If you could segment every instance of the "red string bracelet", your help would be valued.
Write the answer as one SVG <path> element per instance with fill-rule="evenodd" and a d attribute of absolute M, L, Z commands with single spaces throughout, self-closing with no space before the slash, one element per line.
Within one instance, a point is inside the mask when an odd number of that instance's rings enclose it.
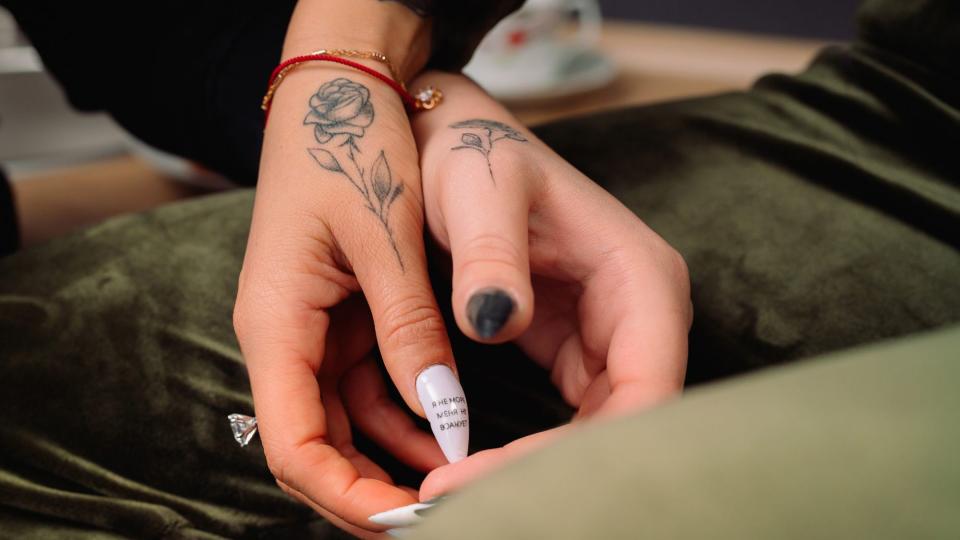
<path fill-rule="evenodd" d="M 267 91 L 263 99 L 261 107 L 265 114 L 264 124 L 268 119 L 273 97 L 279 85 L 287 74 L 298 65 L 310 61 L 324 61 L 338 63 L 364 72 L 380 80 L 392 88 L 399 95 L 409 113 L 432 109 L 442 101 L 442 93 L 437 89 L 430 87 L 419 91 L 416 97 L 410 94 L 403 85 L 375 70 L 359 63 L 326 53 L 315 53 L 313 54 L 294 57 L 282 62 L 273 71 L 270 77 Z"/>

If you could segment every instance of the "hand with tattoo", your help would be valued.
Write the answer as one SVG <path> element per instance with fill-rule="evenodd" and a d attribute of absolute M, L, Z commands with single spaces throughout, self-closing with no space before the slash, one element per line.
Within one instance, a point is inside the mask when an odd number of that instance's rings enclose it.
<path fill-rule="evenodd" d="M 412 468 L 426 472 L 448 462 L 434 437 L 416 426 L 407 412 L 389 398 L 387 384 L 395 385 L 410 411 L 425 416 L 416 385 L 420 373 L 441 371 L 451 380 L 457 373 L 446 330 L 428 278 L 424 245 L 422 193 L 416 147 L 403 103 L 387 85 L 362 72 L 335 64 L 315 62 L 291 70 L 276 93 L 266 128 L 254 209 L 234 315 L 234 325 L 250 377 L 260 434 L 268 466 L 283 490 L 355 536 L 370 537 L 387 529 L 368 520 L 371 515 L 418 501 L 416 488 L 397 485 L 379 465 L 353 447 L 353 434 L 359 432 Z M 403 16 L 418 17 L 405 6 L 396 2 L 319 0 L 298 3 L 285 45 L 284 59 L 319 47 L 384 50 L 403 71 L 420 67 L 404 58 L 403 46 L 421 35 L 414 24 L 404 38 Z M 384 11 L 390 15 L 376 24 L 349 25 L 350 35 L 322 25 Z M 380 375 L 378 349 L 390 381 Z M 381 64 L 368 60 L 367 66 L 387 72 Z M 389 28 L 392 34 L 379 36 L 379 29 Z"/>
<path fill-rule="evenodd" d="M 416 502 L 412 490 L 395 486 L 386 472 L 352 446 L 352 433 L 355 428 L 416 469 L 427 471 L 447 462 L 433 437 L 416 427 L 409 416 L 391 400 L 373 354 L 377 343 L 387 371 L 412 411 L 423 414 L 415 386 L 418 373 L 431 365 L 446 365 L 456 372 L 447 334 L 428 279 L 422 234 L 423 218 L 416 150 L 401 103 L 391 91 L 371 78 L 333 66 L 292 72 L 278 94 L 266 132 L 267 139 L 281 138 L 282 145 L 265 144 L 251 230 L 235 310 L 235 327 L 250 375 L 262 441 L 272 471 L 286 491 L 358 536 L 376 531 L 366 518 L 384 510 Z"/>
<path fill-rule="evenodd" d="M 662 402 L 681 391 L 686 368 L 687 336 L 692 319 L 689 279 L 683 258 L 625 206 L 554 153 L 469 80 L 458 75 L 431 73 L 428 79 L 445 90 L 445 106 L 413 119 L 413 130 L 420 150 L 426 220 L 432 236 L 452 257 L 453 309 L 459 329 L 475 340 L 490 343 L 513 341 L 534 361 L 546 369 L 568 403 L 578 409 L 574 422 L 627 413 Z M 421 500 L 447 493 L 568 430 L 569 425 L 518 440 L 505 447 L 480 452 L 431 472 L 421 487 Z"/>

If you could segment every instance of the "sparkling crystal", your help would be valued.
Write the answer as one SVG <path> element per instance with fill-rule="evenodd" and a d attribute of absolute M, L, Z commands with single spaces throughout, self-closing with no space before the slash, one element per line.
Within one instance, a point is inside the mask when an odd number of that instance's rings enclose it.
<path fill-rule="evenodd" d="M 435 89 L 431 86 L 425 88 L 420 90 L 416 98 L 421 101 L 430 101 L 434 97 L 435 93 Z"/>
<path fill-rule="evenodd" d="M 230 414 L 228 418 L 235 439 L 242 447 L 246 446 L 257 432 L 257 421 L 255 417 L 248 416 L 241 414 Z"/>

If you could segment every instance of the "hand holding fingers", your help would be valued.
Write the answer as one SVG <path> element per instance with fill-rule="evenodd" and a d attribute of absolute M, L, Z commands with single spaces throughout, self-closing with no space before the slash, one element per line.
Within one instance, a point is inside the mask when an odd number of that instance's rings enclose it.
<path fill-rule="evenodd" d="M 265 138 L 261 175 L 235 312 L 235 327 L 249 371 L 263 445 L 271 471 L 288 491 L 345 525 L 372 532 L 383 529 L 366 518 L 386 509 L 414 502 L 409 491 L 393 485 L 387 474 L 352 446 L 351 422 L 370 428 L 369 412 L 350 405 L 365 389 L 346 383 L 379 339 L 388 370 L 411 409 L 424 413 L 415 384 L 422 371 L 443 379 L 445 396 L 459 388 L 446 335 L 426 276 L 422 240 L 422 208 L 415 148 L 399 100 L 386 89 L 370 84 L 361 76 L 339 68 L 303 69 L 293 72 L 276 94 Z M 406 441 L 390 440 L 396 453 L 407 455 L 428 447 L 422 437 Z M 437 443 L 417 462 L 420 467 L 436 465 Z M 452 441 L 456 451 L 466 455 L 466 425 L 464 421 L 461 437 Z M 399 410 L 380 408 L 379 413 L 395 419 Z M 447 366 L 442 374 L 426 369 L 436 365 Z M 375 384 L 369 376 L 359 382 Z"/>
<path fill-rule="evenodd" d="M 686 363 L 686 337 L 692 316 L 688 278 L 683 258 L 627 208 L 547 148 L 473 84 L 460 76 L 428 74 L 422 80 L 440 85 L 448 97 L 445 112 L 415 118 L 413 125 L 421 152 L 427 221 L 434 236 L 451 251 L 454 262 L 454 304 L 460 328 L 474 339 L 484 339 L 469 322 L 467 292 L 458 289 L 468 271 L 457 261 L 471 260 L 471 238 L 496 238 L 511 253 L 523 252 L 480 279 L 512 279 L 527 310 L 521 318 L 514 313 L 514 328 L 506 325 L 500 339 L 513 338 L 532 359 L 550 371 L 553 380 L 581 419 L 599 414 L 621 414 L 657 403 L 681 391 Z M 424 499 L 536 447 L 535 438 L 475 455 L 431 473 L 420 492 Z"/>

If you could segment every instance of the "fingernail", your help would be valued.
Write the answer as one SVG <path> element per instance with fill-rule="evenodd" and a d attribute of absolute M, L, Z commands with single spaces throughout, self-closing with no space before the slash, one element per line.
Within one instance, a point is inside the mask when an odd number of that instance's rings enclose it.
<path fill-rule="evenodd" d="M 469 437 L 468 408 L 462 387 L 450 368 L 444 365 L 437 364 L 424 369 L 417 378 L 416 385 L 419 399 L 439 446 L 450 463 L 460 461 L 467 456 Z"/>
<path fill-rule="evenodd" d="M 479 336 L 485 339 L 493 337 L 503 328 L 516 308 L 516 304 L 511 296 L 501 289 L 490 288 L 481 290 L 473 294 L 467 303 L 467 313 L 469 321 Z"/>
<path fill-rule="evenodd" d="M 411 533 L 413 529 L 405 527 L 401 527 L 399 528 L 394 528 L 386 530 L 386 534 L 392 537 L 397 538 L 407 538 Z"/>
<path fill-rule="evenodd" d="M 368 517 L 369 520 L 377 524 L 397 528 L 410 527 L 421 523 L 424 519 L 418 512 L 432 507 L 434 503 L 424 502 L 426 503 L 416 503 L 379 513 Z"/>

